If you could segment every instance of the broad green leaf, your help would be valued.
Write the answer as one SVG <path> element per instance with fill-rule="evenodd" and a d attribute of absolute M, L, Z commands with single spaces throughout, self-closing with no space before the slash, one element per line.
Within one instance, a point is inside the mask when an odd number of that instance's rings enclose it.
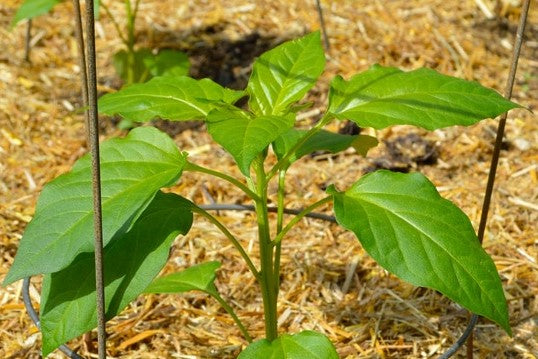
<path fill-rule="evenodd" d="M 189 74 L 190 63 L 187 55 L 183 52 L 175 50 L 166 49 L 161 51 L 156 55 L 144 59 L 144 66 L 148 69 L 152 76 L 185 76 Z"/>
<path fill-rule="evenodd" d="M 243 96 L 245 92 L 226 89 L 209 79 L 196 80 L 188 77 L 156 77 L 145 83 L 128 86 L 115 93 L 105 95 L 99 99 L 99 109 L 101 113 L 111 115 L 118 114 L 130 120 L 140 122 L 147 121 L 157 118 L 179 121 L 191 120 L 205 118 L 210 111 L 223 103 L 233 103 Z"/>
<path fill-rule="evenodd" d="M 495 321 L 510 334 L 510 329 L 506 302 L 501 282 L 494 263 L 481 246 L 467 216 L 451 202 L 441 197 L 432 183 L 420 173 L 406 174 L 384 171 L 377 171 L 363 177 L 345 192 L 338 192 L 331 186 L 327 191 L 334 196 L 334 211 L 339 224 L 355 233 L 366 251 L 384 268 L 411 284 L 435 289 L 471 311 Z"/>
<path fill-rule="evenodd" d="M 365 156 L 368 149 L 376 146 L 378 142 L 374 137 L 363 135 L 346 135 L 329 132 L 322 129 L 311 137 L 289 157 L 289 163 L 292 163 L 304 156 L 320 150 L 328 151 L 332 153 L 337 153 L 351 147 L 355 148 L 361 155 Z M 293 148 L 297 143 L 307 132 L 306 130 L 291 129 L 280 136 L 274 141 L 273 146 L 276 155 L 278 159 L 283 158 L 285 154 Z"/>
<path fill-rule="evenodd" d="M 321 43 L 319 30 L 299 39 L 282 44 L 260 56 L 254 63 L 251 77 L 247 86 L 247 91 L 250 97 L 249 102 L 250 109 L 257 115 L 281 115 L 288 112 L 288 107 L 302 98 L 315 83 L 317 79 L 323 71 L 325 64 L 325 57 Z"/>
<path fill-rule="evenodd" d="M 312 331 L 304 331 L 294 335 L 284 334 L 275 340 L 271 342 L 265 339 L 259 340 L 252 343 L 243 351 L 239 354 L 238 359 L 257 359 L 261 358 L 268 359 L 338 359 L 338 355 L 333 345 L 325 335 Z"/>
<path fill-rule="evenodd" d="M 263 116 L 251 118 L 249 114 L 236 108 L 222 108 L 211 111 L 207 119 L 207 125 L 208 131 L 216 142 L 223 146 L 234 158 L 243 174 L 248 177 L 250 176 L 249 168 L 252 162 L 258 154 L 262 153 L 268 146 L 273 141 L 281 134 L 285 132 L 293 126 L 294 122 L 294 115 L 282 116 Z"/>
<path fill-rule="evenodd" d="M 15 26 L 19 22 L 25 19 L 30 19 L 46 13 L 50 11 L 55 5 L 61 2 L 61 0 L 26 0 L 18 9 L 12 21 L 11 26 Z"/>
<path fill-rule="evenodd" d="M 40 195 L 33 220 L 28 224 L 20 243 L 16 258 L 4 281 L 4 285 L 31 275 L 55 272 L 65 268 L 78 254 L 93 251 L 93 207 L 91 177 L 91 158 L 86 155 L 75 163 L 71 172 L 62 175 L 47 184 Z M 103 240 L 105 245 L 119 232 L 125 232 L 132 222 L 151 201 L 160 188 L 173 184 L 181 175 L 186 155 L 179 152 L 174 142 L 165 134 L 152 127 L 140 127 L 130 132 L 126 138 L 119 138 L 106 141 L 101 145 L 101 165 L 103 228 Z"/>
<path fill-rule="evenodd" d="M 348 81 L 339 76 L 335 77 L 331 84 L 329 95 L 329 113 L 340 119 L 349 119 L 364 127 L 383 128 L 393 125 L 414 125 L 430 130 L 457 125 L 471 125 L 482 119 L 496 116 L 519 106 L 505 99 L 495 91 L 483 87 L 476 82 L 472 82 L 440 74 L 430 69 L 423 68 L 408 72 L 404 72 L 396 68 L 374 65 L 368 70 L 354 76 Z"/>
<path fill-rule="evenodd" d="M 187 234 L 192 224 L 191 202 L 175 194 L 159 192 L 127 233 L 119 235 L 104 248 L 105 298 L 105 307 L 107 321 L 118 314 L 143 291 L 164 266 L 168 258 L 171 244 L 178 234 Z M 40 318 L 43 336 L 43 357 L 62 344 L 96 327 L 97 321 L 95 306 L 96 301 L 94 253 L 83 253 L 77 257 L 75 261 L 61 271 L 44 276 Z"/>
<path fill-rule="evenodd" d="M 217 270 L 221 264 L 217 261 L 212 261 L 192 266 L 180 272 L 178 272 L 156 279 L 143 291 L 146 293 L 168 293 L 173 294 L 196 290 L 204 292 L 211 295 L 218 294 L 214 282 Z"/>
<path fill-rule="evenodd" d="M 145 63 L 153 59 L 153 55 L 149 49 L 141 49 L 133 52 L 133 58 L 134 64 L 132 69 L 133 75 L 132 83 L 137 83 L 146 81 L 150 76 L 150 72 Z M 118 75 L 124 82 L 129 83 L 129 65 L 128 52 L 125 50 L 121 50 L 113 55 L 113 65 Z"/>

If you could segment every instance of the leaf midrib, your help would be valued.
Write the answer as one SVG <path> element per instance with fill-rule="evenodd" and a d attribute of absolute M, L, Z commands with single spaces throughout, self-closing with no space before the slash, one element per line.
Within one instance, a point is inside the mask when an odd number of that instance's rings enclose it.
<path fill-rule="evenodd" d="M 366 105 L 385 102 L 390 102 L 390 100 L 399 99 L 406 99 L 406 97 L 411 95 L 416 96 L 430 96 L 437 97 L 433 95 L 455 95 L 468 98 L 469 94 L 455 91 L 444 91 L 440 92 L 424 91 L 418 91 L 416 92 L 408 92 L 404 94 L 394 95 L 378 96 L 376 93 L 374 98 L 360 103 L 350 109 L 347 108 L 352 100 L 357 98 L 355 97 L 350 98 L 354 93 L 347 94 L 343 99 L 342 103 L 339 104 L 333 113 L 336 114 L 342 114 L 348 111 L 352 111 L 357 108 L 362 107 Z M 478 100 L 491 100 L 492 94 L 477 94 L 473 93 L 472 96 L 478 98 Z M 438 100 L 446 104 L 451 104 L 452 101 L 436 98 Z M 421 98 L 422 101 L 429 104 L 433 102 L 428 102 Z M 403 104 L 399 104 L 409 106 L 408 104 Z"/>
<path fill-rule="evenodd" d="M 200 113 L 204 116 L 207 116 L 208 112 L 205 111 L 200 108 L 187 100 L 175 97 L 171 95 L 156 95 L 149 93 L 144 93 L 142 94 L 122 94 L 118 99 L 131 98 L 135 97 L 138 101 L 141 96 L 152 98 L 163 99 L 170 99 L 184 104 L 194 109 Z M 162 106 L 161 104 L 152 104 L 148 107 L 153 107 Z M 128 110 L 128 112 L 132 112 L 135 110 Z M 193 101 L 194 103 L 194 98 Z M 121 111 L 124 112 L 126 111 Z"/>
<path fill-rule="evenodd" d="M 160 168 L 161 167 L 166 167 L 170 169 L 160 171 L 151 175 L 151 178 L 160 174 L 175 170 L 179 166 L 174 163 L 152 162 L 137 162 L 137 164 L 149 164 L 154 165 L 158 164 Z M 49 207 L 57 205 L 59 202 L 71 199 L 78 199 L 92 197 L 91 193 L 90 195 L 71 197 L 63 197 L 58 200 L 48 203 L 39 207 L 39 211 L 41 212 L 45 211 Z M 109 182 L 114 183 L 120 181 L 126 182 L 128 181 L 136 183 L 141 182 L 138 178 L 129 178 L 125 177 L 123 178 L 115 178 L 111 179 L 103 178 L 100 183 L 105 184 Z M 66 184 L 61 187 L 84 185 L 85 184 L 91 184 L 91 179 L 81 179 L 83 180 L 72 181 Z M 108 164 L 129 163 L 135 163 L 135 161 L 113 161 L 115 162 L 104 163 L 103 166 Z M 77 174 L 80 171 L 86 170 L 88 168 L 82 168 L 74 172 L 70 172 L 73 174 Z M 103 195 L 102 198 L 108 198 L 104 203 L 110 198 L 113 198 L 114 196 L 108 196 Z"/>
<path fill-rule="evenodd" d="M 299 54 L 299 55 L 294 62 L 292 66 L 288 72 L 288 74 L 292 74 L 298 68 L 300 69 L 305 66 L 302 64 L 303 58 L 309 53 L 304 50 L 308 47 L 311 42 L 307 42 L 309 43 L 303 45 Z M 280 85 L 281 89 L 278 93 L 273 107 L 271 113 L 273 115 L 277 114 L 276 110 L 280 104 L 281 98 L 285 93 L 284 89 L 288 87 L 288 83 L 292 82 L 294 80 L 286 76 L 282 85 Z"/>

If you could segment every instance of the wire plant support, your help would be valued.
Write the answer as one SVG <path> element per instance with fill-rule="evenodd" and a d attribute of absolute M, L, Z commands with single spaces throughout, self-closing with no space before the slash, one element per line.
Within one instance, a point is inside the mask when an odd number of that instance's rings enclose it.
<path fill-rule="evenodd" d="M 106 341 L 104 300 L 102 223 L 100 181 L 99 146 L 97 99 L 97 85 L 95 47 L 94 0 L 86 0 L 86 41 L 85 43 L 82 28 L 82 19 L 79 0 L 73 0 L 75 16 L 75 33 L 79 49 L 83 103 L 85 110 L 88 146 L 90 147 L 92 158 L 92 174 L 94 205 L 95 255 L 97 301 L 96 306 L 98 321 L 98 359 L 106 359 Z M 483 241 L 500 152 L 507 117 L 506 113 L 500 117 L 483 203 L 478 233 L 479 242 Z M 530 0 L 524 0 L 515 40 L 510 70 L 504 95 L 507 100 L 511 98 L 517 66 L 523 41 L 523 36 L 530 4 Z M 476 314 L 472 314 L 468 324 L 462 334 L 450 348 L 438 358 L 445 359 L 452 357 L 467 341 L 467 358 L 473 358 L 473 330 L 479 318 Z M 26 277 L 23 282 L 22 292 L 24 305 L 30 317 L 38 329 L 41 329 L 39 317 L 31 302 L 30 293 L 31 277 Z M 215 211 L 223 210 L 244 211 L 255 211 L 254 206 L 233 204 L 217 204 L 199 205 L 201 209 Z M 329 47 L 320 1 L 316 0 L 320 21 L 327 51 Z M 305 216 L 334 223 L 336 223 L 335 216 L 312 212 Z M 84 359 L 65 344 L 58 349 L 71 359 Z M 29 40 L 32 26 L 30 20 L 28 24 L 26 39 L 26 58 L 28 58 L 30 49 Z M 284 208 L 284 213 L 298 215 L 302 210 Z M 269 207 L 268 212 L 276 212 L 277 208 Z"/>
<path fill-rule="evenodd" d="M 83 105 L 87 106 L 85 113 L 87 132 L 87 139 L 91 154 L 92 168 L 92 181 L 94 224 L 95 275 L 96 281 L 96 299 L 98 343 L 98 359 L 106 359 L 106 328 L 104 282 L 103 255 L 102 214 L 99 145 L 99 134 L 97 100 L 97 84 L 95 38 L 94 0 L 86 0 L 86 44 L 82 32 L 82 23 L 79 0 L 74 0 L 74 7 L 76 22 L 75 31 L 78 43 L 81 68 Z"/>
<path fill-rule="evenodd" d="M 498 126 L 492 158 L 484 197 L 481 215 L 478 232 L 478 238 L 481 244 L 482 244 L 486 226 L 496 173 L 506 123 L 507 113 L 504 113 L 500 118 Z M 530 5 L 530 0 L 525 0 L 523 4 L 513 49 L 510 70 L 505 90 L 504 97 L 509 100 L 511 98 L 521 49 L 523 41 L 523 37 Z M 467 346 L 467 359 L 473 359 L 473 329 L 476 322 L 475 314 L 473 314 L 467 328 L 471 328 Z M 441 357 L 448 358 L 451 356 Z"/>

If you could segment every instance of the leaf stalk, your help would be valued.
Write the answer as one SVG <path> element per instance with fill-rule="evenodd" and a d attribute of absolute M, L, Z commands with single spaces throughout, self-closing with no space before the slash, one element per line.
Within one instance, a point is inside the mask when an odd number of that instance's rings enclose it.
<path fill-rule="evenodd" d="M 197 165 L 191 162 L 187 161 L 183 169 L 186 171 L 198 172 L 208 174 L 222 179 L 234 185 L 243 191 L 248 196 L 255 201 L 261 199 L 258 195 L 250 189 L 244 184 L 235 178 L 231 176 L 218 171 Z"/>
<path fill-rule="evenodd" d="M 278 234 L 272 242 L 275 246 L 281 243 L 282 238 L 286 235 L 288 231 L 304 217 L 315 209 L 331 201 L 333 196 L 328 196 L 312 204 L 306 208 L 302 211 L 289 222 Z"/>
<path fill-rule="evenodd" d="M 285 168 L 288 163 L 289 158 L 310 138 L 319 131 L 331 121 L 333 117 L 330 113 L 326 113 L 315 126 L 314 126 L 306 133 L 299 140 L 274 166 L 267 174 L 267 182 L 273 177 L 281 170 Z"/>
<path fill-rule="evenodd" d="M 208 292 L 213 298 L 219 302 L 219 303 L 223 308 L 232 318 L 236 324 L 247 341 L 250 343 L 252 342 L 252 338 L 244 325 L 236 314 L 232 307 L 221 297 L 217 290 L 213 291 L 215 292 Z"/>
<path fill-rule="evenodd" d="M 205 210 L 193 204 L 192 209 L 193 213 L 196 213 L 203 216 L 216 226 L 232 243 L 239 252 L 247 264 L 250 270 L 257 280 L 260 280 L 260 273 L 257 269 L 244 249 L 237 239 L 226 227 L 211 214 Z"/>

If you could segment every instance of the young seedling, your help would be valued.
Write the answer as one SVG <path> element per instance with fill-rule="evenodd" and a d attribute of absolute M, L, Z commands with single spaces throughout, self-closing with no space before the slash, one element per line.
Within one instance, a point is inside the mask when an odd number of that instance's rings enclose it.
<path fill-rule="evenodd" d="M 366 251 L 386 270 L 415 285 L 435 289 L 471 311 L 494 321 L 510 334 L 507 306 L 499 276 L 492 260 L 481 247 L 468 217 L 451 202 L 441 197 L 432 183 L 420 173 L 403 174 L 382 170 L 362 176 L 349 189 L 328 188 L 326 197 L 309 204 L 289 221 L 284 221 L 286 170 L 304 155 L 320 150 L 338 152 L 351 147 L 362 153 L 377 143 L 372 137 L 342 135 L 323 130 L 331 121 L 350 120 L 361 126 L 379 129 L 394 125 L 413 125 L 430 130 L 457 125 L 472 125 L 485 118 L 494 117 L 518 106 L 479 84 L 443 75 L 427 68 L 407 72 L 377 65 L 347 80 L 337 75 L 330 84 L 328 107 L 320 121 L 308 129 L 295 128 L 297 103 L 314 85 L 324 69 L 325 61 L 319 33 L 315 32 L 299 39 L 285 43 L 265 53 L 256 61 L 246 91 L 237 91 L 224 88 L 208 79 L 197 80 L 181 76 L 156 77 L 144 84 L 135 84 L 101 98 L 99 104 L 100 112 L 143 123 L 157 117 L 173 121 L 204 120 L 211 137 L 232 156 L 244 178 L 239 179 L 225 173 L 193 163 L 167 135 L 152 127 L 135 128 L 126 137 L 106 140 L 101 147 L 103 230 L 107 318 L 112 318 L 141 293 L 177 293 L 200 289 L 215 298 L 233 318 L 249 344 L 239 358 L 337 358 L 336 349 L 324 335 L 311 331 L 278 335 L 277 318 L 281 245 L 290 231 L 303 217 L 332 202 L 337 223 L 355 234 Z M 89 157 L 85 156 L 76 162 L 72 170 L 47 184 L 41 193 L 34 217 L 26 229 L 14 262 L 4 281 L 4 285 L 32 275 L 43 274 L 42 301 L 40 307 L 44 356 L 63 343 L 95 327 L 92 207 Z M 219 263 L 203 263 L 179 273 L 154 279 L 165 264 L 173 238 L 190 230 L 194 213 L 203 216 L 219 229 L 239 252 L 260 287 L 265 321 L 265 338 L 252 342 L 248 329 L 220 296 L 213 283 Z M 237 187 L 253 202 L 256 212 L 260 266 L 256 266 L 238 238 L 206 210 L 176 193 L 163 193 L 161 189 L 176 184 L 185 170 L 217 177 Z M 273 180 L 277 185 L 277 221 L 271 230 L 268 187 Z M 248 111 L 233 105 L 243 96 L 248 96 Z M 276 157 L 276 163 L 265 160 L 271 155 L 270 148 Z"/>
<path fill-rule="evenodd" d="M 119 37 L 126 48 L 114 54 L 113 63 L 118 74 L 127 85 L 133 83 L 144 82 L 155 76 L 163 76 L 170 75 L 177 76 L 188 75 L 190 64 L 187 55 L 180 51 L 168 49 L 160 51 L 155 56 L 151 50 L 146 48 L 136 49 L 136 30 L 135 26 L 140 0 L 135 0 L 133 5 L 130 0 L 125 0 L 125 6 L 126 22 L 123 30 L 116 18 L 112 13 L 106 3 L 102 1 L 94 1 L 96 15 L 101 7 L 109 16 Z M 53 7 L 61 2 L 61 0 L 25 0 L 19 8 L 12 21 L 12 27 L 21 21 L 26 19 L 30 21 L 35 17 L 42 15 L 50 11 Z M 27 39 L 26 49 L 26 53 L 29 54 L 29 39 Z"/>

